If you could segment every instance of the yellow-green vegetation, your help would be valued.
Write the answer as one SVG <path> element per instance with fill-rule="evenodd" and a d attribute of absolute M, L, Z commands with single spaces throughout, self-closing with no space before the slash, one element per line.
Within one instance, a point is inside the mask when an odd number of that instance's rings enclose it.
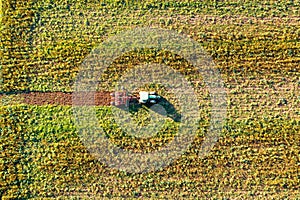
<path fill-rule="evenodd" d="M 110 197 L 177 198 L 244 198 L 291 198 L 300 198 L 300 116 L 300 28 L 300 1 L 161 1 L 149 0 L 141 2 L 120 0 L 116 1 L 68 0 L 26 1 L 9 0 L 1 2 L 0 64 L 1 70 L 1 93 L 9 95 L 5 99 L 1 99 L 0 114 L 0 197 L 8 199 L 25 198 L 97 198 Z M 209 97 L 199 74 L 179 55 L 173 55 L 169 52 L 150 49 L 127 53 L 114 62 L 99 81 L 99 87 L 105 90 L 112 90 L 115 82 L 120 76 L 123 70 L 145 62 L 165 63 L 182 73 L 196 89 L 203 116 L 195 140 L 186 153 L 169 166 L 159 171 L 140 174 L 130 174 L 109 168 L 92 157 L 82 143 L 75 125 L 71 106 L 33 106 L 21 104 L 9 97 L 11 92 L 42 91 L 71 91 L 81 63 L 91 50 L 107 38 L 121 32 L 136 27 L 153 27 L 171 30 L 184 34 L 200 43 L 213 58 L 222 75 L 228 97 L 227 107 L 228 115 L 222 134 L 209 156 L 202 158 L 197 157 L 203 138 L 208 129 L 209 121 Z M 132 137 L 121 132 L 119 128 L 112 120 L 110 107 L 98 107 L 99 122 L 105 129 L 112 142 L 125 148 L 140 151 L 150 151 L 171 140 L 176 130 L 177 122 L 171 122 L 165 125 L 165 129 L 148 143 L 144 140 L 137 141 Z"/>
<path fill-rule="evenodd" d="M 0 23 L 1 25 L 3 15 L 2 4 L 2 0 L 0 2 Z"/>
<path fill-rule="evenodd" d="M 294 197 L 298 195 L 299 177 L 299 155 L 300 151 L 299 144 L 299 121 L 283 118 L 259 118 L 255 120 L 228 120 L 218 144 L 214 148 L 209 156 L 204 158 L 198 158 L 199 146 L 203 140 L 199 133 L 189 150 L 172 164 L 161 171 L 142 174 L 130 174 L 111 169 L 100 163 L 93 157 L 89 153 L 83 145 L 77 133 L 71 107 L 63 106 L 20 106 L 3 106 L 0 111 L 1 115 L 1 195 L 14 198 L 22 196 L 26 198 L 33 197 L 83 196 L 88 195 L 99 197 L 131 197 L 138 196 L 162 198 L 167 197 L 240 197 L 261 195 L 283 197 Z M 110 120 L 104 120 L 110 116 L 111 108 L 107 107 L 98 107 L 97 111 L 101 126 L 108 131 L 113 142 L 118 142 L 118 138 L 112 137 L 121 130 Z M 121 140 L 123 144 L 128 144 L 126 140 Z"/>

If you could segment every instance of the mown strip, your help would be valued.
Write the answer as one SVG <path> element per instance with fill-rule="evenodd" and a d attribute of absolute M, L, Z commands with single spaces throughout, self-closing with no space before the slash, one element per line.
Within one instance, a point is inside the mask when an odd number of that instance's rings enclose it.
<path fill-rule="evenodd" d="M 110 92 L 105 91 L 101 92 L 82 92 L 80 100 L 78 98 L 75 103 L 73 99 L 73 93 L 59 92 L 40 92 L 38 91 L 34 92 L 11 92 L 3 94 L 0 94 L 0 100 L 2 103 L 2 105 L 24 104 L 31 105 L 86 105 L 105 106 L 110 105 L 111 99 Z M 87 96 L 95 98 L 93 103 L 90 98 L 86 98 Z"/>

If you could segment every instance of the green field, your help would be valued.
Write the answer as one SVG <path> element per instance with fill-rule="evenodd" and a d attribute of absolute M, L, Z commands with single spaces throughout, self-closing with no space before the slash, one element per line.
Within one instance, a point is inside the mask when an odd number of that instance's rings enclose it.
<path fill-rule="evenodd" d="M 0 196 L 4 199 L 52 198 L 68 199 L 73 198 L 152 198 L 231 199 L 300 199 L 300 28 L 300 1 L 294 1 L 161 1 L 149 0 L 141 2 L 131 1 L 78 1 L 74 0 L 22 1 L 1 1 L 0 66 L 1 71 L 0 98 Z M 49 92 L 54 91 L 72 92 L 74 84 L 81 64 L 90 51 L 108 38 L 120 33 L 138 27 L 150 27 L 171 30 L 184 35 L 198 42 L 212 57 L 223 79 L 227 97 L 227 116 L 221 136 L 209 155 L 203 158 L 197 157 L 202 142 L 208 130 L 210 119 L 209 98 L 201 77 L 187 62 L 169 52 L 150 49 L 129 52 L 118 58 L 107 70 L 97 84 L 101 90 L 112 91 L 116 82 L 124 69 L 131 68 L 140 63 L 154 62 L 167 64 L 185 76 L 195 89 L 202 110 L 199 128 L 194 141 L 187 151 L 169 166 L 158 171 L 138 174 L 127 173 L 110 168 L 91 155 L 80 139 L 71 106 L 58 106 L 50 105 L 40 106 L 21 104 L 18 100 L 18 93 L 33 91 Z M 114 144 L 136 151 L 149 151 L 159 148 L 170 141 L 176 133 L 177 122 L 169 121 L 161 132 L 150 140 L 138 140 L 122 132 L 112 119 L 110 106 L 96 107 L 99 123 L 105 130 L 107 135 Z M 169 94 L 168 98 L 174 98 L 174 94 Z M 157 86 L 160 93 L 164 90 Z"/>

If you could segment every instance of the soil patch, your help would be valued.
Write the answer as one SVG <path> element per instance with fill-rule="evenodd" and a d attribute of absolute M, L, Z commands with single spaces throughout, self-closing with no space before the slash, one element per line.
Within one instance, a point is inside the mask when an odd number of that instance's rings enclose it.
<path fill-rule="evenodd" d="M 17 94 L 14 98 L 16 102 L 32 105 L 74 105 L 72 97 L 73 93 L 57 92 L 31 92 L 27 93 Z M 106 91 L 99 91 L 101 92 L 89 93 L 84 93 L 79 97 L 81 98 L 76 98 L 76 105 L 92 105 L 101 106 L 110 105 L 111 98 L 110 96 L 110 92 Z M 89 97 L 94 97 L 95 102 L 91 102 L 93 101 L 88 102 L 90 98 L 86 98 Z M 2 98 L 7 95 L 0 95 L 0 98 Z"/>

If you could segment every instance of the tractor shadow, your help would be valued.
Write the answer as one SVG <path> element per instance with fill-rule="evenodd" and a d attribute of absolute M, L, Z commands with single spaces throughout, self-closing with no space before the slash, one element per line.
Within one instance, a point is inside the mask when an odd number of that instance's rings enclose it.
<path fill-rule="evenodd" d="M 127 108 L 128 111 L 133 114 L 137 112 L 141 109 L 149 109 L 153 111 L 162 116 L 171 118 L 172 119 L 176 122 L 180 122 L 182 117 L 182 115 L 176 109 L 174 105 L 166 99 L 162 97 L 161 97 L 159 101 L 155 104 L 149 103 L 144 104 L 140 104 L 137 99 L 133 99 L 129 104 L 129 108 Z"/>

